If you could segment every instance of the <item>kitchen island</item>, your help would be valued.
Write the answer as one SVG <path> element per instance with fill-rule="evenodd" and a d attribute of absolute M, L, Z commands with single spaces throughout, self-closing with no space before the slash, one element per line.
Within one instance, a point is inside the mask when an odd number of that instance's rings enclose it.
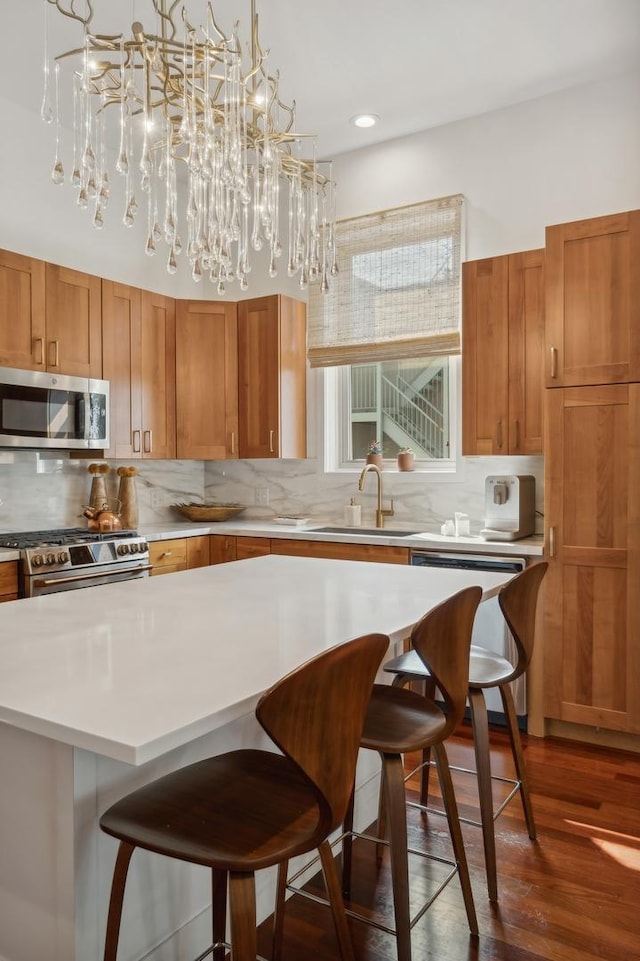
<path fill-rule="evenodd" d="M 388 634 L 396 649 L 417 619 L 440 601 L 472 583 L 482 586 L 486 598 L 495 594 L 508 575 L 272 555 L 178 574 L 7 603 L 0 610 L 0 961 L 97 961 L 101 957 L 109 886 L 117 844 L 98 830 L 98 816 L 117 798 L 149 780 L 199 758 L 240 746 L 268 746 L 252 712 L 261 693 L 280 677 L 325 648 L 373 630 Z M 208 872 L 137 852 L 132 864 L 125 910 L 120 958 L 192 958 L 209 943 Z M 365 752 L 358 774 L 360 818 L 371 820 L 375 807 L 377 763 Z M 258 878 L 258 907 L 263 917 L 270 911 L 271 874 L 266 872 Z"/>

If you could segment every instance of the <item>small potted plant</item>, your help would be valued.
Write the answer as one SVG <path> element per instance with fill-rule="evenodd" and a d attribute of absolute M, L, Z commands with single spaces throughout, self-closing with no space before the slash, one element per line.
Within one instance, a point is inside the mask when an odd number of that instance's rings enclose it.
<path fill-rule="evenodd" d="M 380 468 L 383 466 L 382 449 L 381 441 L 376 440 L 371 440 L 368 446 L 366 456 L 366 464 L 374 464 Z"/>
<path fill-rule="evenodd" d="M 397 458 L 397 466 L 399 471 L 414 471 L 415 453 L 411 447 L 403 447 L 398 451 Z"/>

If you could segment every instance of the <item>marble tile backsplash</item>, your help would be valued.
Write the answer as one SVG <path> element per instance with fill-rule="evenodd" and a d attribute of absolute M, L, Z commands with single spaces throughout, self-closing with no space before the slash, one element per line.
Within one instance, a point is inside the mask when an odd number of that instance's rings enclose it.
<path fill-rule="evenodd" d="M 362 507 L 362 526 L 375 525 L 376 489 L 375 477 L 367 478 L 364 492 L 358 492 L 359 471 L 325 474 L 316 458 L 294 461 L 274 460 L 202 462 L 198 461 L 138 461 L 136 482 L 140 527 L 177 522 L 180 518 L 169 505 L 181 501 L 239 502 L 248 505 L 243 518 L 269 520 L 279 513 L 303 515 L 323 524 L 343 524 L 345 507 L 353 496 Z M 24 451 L 14 452 L 0 451 L 0 531 L 32 530 L 85 525 L 82 509 L 88 502 L 92 479 L 87 469 L 92 459 L 71 459 L 67 453 Z M 470 515 L 472 533 L 477 533 L 483 525 L 485 476 L 504 472 L 535 475 L 537 510 L 543 512 L 543 457 L 516 458 L 462 458 L 457 475 L 396 472 L 390 469 L 383 472 L 383 490 L 385 506 L 393 499 L 395 515 L 387 520 L 387 526 L 404 525 L 436 530 L 458 510 Z M 116 497 L 119 480 L 115 469 L 126 461 L 108 461 L 112 469 L 107 478 L 108 494 Z M 268 490 L 268 506 L 255 505 L 257 491 Z M 537 529 L 542 530 L 542 519 L 539 515 Z"/>

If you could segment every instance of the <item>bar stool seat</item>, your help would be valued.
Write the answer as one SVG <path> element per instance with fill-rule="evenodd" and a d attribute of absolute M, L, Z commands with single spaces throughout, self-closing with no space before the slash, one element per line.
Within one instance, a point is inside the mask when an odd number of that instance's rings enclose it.
<path fill-rule="evenodd" d="M 390 643 L 387 635 L 370 634 L 326 651 L 282 679 L 261 698 L 256 709 L 257 719 L 281 753 L 247 748 L 211 757 L 165 775 L 120 799 L 100 817 L 100 828 L 120 841 L 113 878 L 105 945 L 104 961 L 116 961 L 122 910 L 128 865 L 136 848 L 211 868 L 213 944 L 201 957 L 211 952 L 215 961 L 223 961 L 230 946 L 232 961 L 255 961 L 257 952 L 254 872 L 316 849 L 320 852 L 342 961 L 354 960 L 337 870 L 327 838 L 342 822 L 350 799 L 364 717 L 378 667 Z M 227 887 L 228 891 L 231 943 L 225 942 Z"/>

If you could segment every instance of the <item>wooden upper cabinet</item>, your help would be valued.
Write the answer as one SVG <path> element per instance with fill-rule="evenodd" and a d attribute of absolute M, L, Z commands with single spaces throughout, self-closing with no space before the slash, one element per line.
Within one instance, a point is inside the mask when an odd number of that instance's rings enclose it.
<path fill-rule="evenodd" d="M 143 290 L 141 306 L 141 330 L 139 368 L 142 417 L 141 424 L 141 436 L 142 458 L 171 459 L 176 458 L 176 361 L 175 357 L 176 343 L 176 302 L 174 298 Z"/>
<path fill-rule="evenodd" d="M 105 456 L 117 458 L 171 459 L 176 456 L 175 383 L 175 301 L 170 298 L 109 281 L 103 281 L 103 374 L 110 382 L 111 423 L 110 428 L 111 445 Z"/>
<path fill-rule="evenodd" d="M 179 301 L 177 310 L 176 363 L 177 457 L 185 459 L 225 459 L 238 457 L 237 382 L 237 304 L 206 301 Z"/>
<path fill-rule="evenodd" d="M 42 369 L 82 377 L 103 378 L 102 353 L 102 331 L 101 278 L 52 264 L 46 264 L 46 333 L 41 349 L 44 362 Z M 36 345 L 36 361 L 39 355 L 38 345 Z"/>
<path fill-rule="evenodd" d="M 463 455 L 541 454 L 543 447 L 543 437 L 544 255 L 543 249 L 463 263 L 463 288 L 462 366 L 463 386 Z"/>
<path fill-rule="evenodd" d="M 239 456 L 243 458 L 306 458 L 306 304 L 281 295 L 274 295 L 240 302 L 238 306 L 238 396 Z"/>
<path fill-rule="evenodd" d="M 545 458 L 545 531 L 549 568 L 545 583 L 545 715 L 563 721 L 640 734 L 640 497 L 640 383 L 586 386 L 546 391 L 547 427 Z"/>
<path fill-rule="evenodd" d="M 0 366 L 46 371 L 81 377 L 102 378 L 101 307 L 101 279 L 97 277 L 6 251 L 0 251 Z"/>
<path fill-rule="evenodd" d="M 549 227 L 546 231 L 546 383 L 548 387 L 631 382 L 640 380 L 640 210 Z"/>
<path fill-rule="evenodd" d="M 0 249 L 0 366 L 24 369 L 44 369 L 45 311 L 45 262 Z"/>

